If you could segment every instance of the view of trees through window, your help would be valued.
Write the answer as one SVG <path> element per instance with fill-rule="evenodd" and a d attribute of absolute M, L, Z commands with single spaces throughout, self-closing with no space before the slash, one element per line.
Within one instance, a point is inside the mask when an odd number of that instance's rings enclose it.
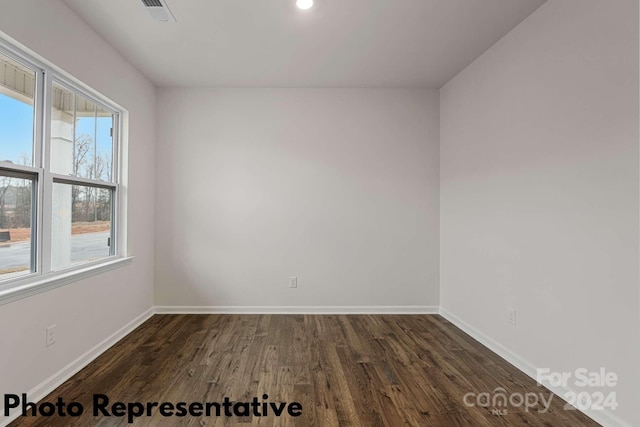
<path fill-rule="evenodd" d="M 32 184 L 30 180 L 10 177 L 0 175 L 0 229 L 30 228 L 31 218 Z"/>
<path fill-rule="evenodd" d="M 71 192 L 72 222 L 85 222 L 106 221 L 110 221 L 110 200 L 106 198 L 100 188 L 85 186 L 73 186 Z M 110 159 L 104 154 L 98 154 L 95 158 L 95 164 L 93 161 L 94 157 L 89 154 L 93 149 L 94 144 L 94 139 L 89 134 L 79 134 L 75 140 L 73 162 L 73 175 L 106 181 L 110 181 L 111 169 Z"/>
<path fill-rule="evenodd" d="M 57 269 L 62 268 L 75 264 L 94 260 L 106 257 L 110 255 L 111 207 L 112 192 L 108 189 L 58 183 L 53 184 L 53 231 L 52 248 L 56 253 L 52 260 L 52 268 Z M 71 194 L 71 203 L 69 203 L 69 194 Z M 71 223 L 67 220 L 71 215 Z"/>
<path fill-rule="evenodd" d="M 16 178 L 3 175 L 0 171 L 0 256 L 2 256 L 0 264 L 0 277 L 7 275 L 16 276 L 30 271 L 31 265 L 31 228 L 33 187 L 31 179 Z M 17 248 L 11 250 L 10 242 L 22 242 Z"/>
<path fill-rule="evenodd" d="M 62 84 L 54 83 L 49 89 L 51 104 L 49 116 L 50 130 L 49 139 L 42 144 L 36 142 L 36 107 L 41 100 L 36 99 L 37 75 L 35 71 L 0 53 L 0 280 L 14 277 L 34 271 L 34 257 L 35 231 L 32 213 L 40 209 L 36 195 L 38 170 L 44 170 L 43 157 L 49 155 L 49 171 L 53 174 L 52 205 L 42 209 L 51 209 L 51 222 L 44 227 L 51 242 L 51 269 L 63 268 L 82 262 L 97 260 L 111 255 L 113 181 L 113 139 L 114 113 Z M 42 241 L 40 229 L 36 240 Z"/>

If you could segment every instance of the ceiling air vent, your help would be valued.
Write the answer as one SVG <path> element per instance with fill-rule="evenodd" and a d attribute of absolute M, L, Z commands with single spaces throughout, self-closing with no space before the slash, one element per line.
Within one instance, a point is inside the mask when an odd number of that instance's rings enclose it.
<path fill-rule="evenodd" d="M 177 21 L 164 0 L 141 0 L 143 4 L 148 11 L 155 20 L 166 23 L 171 22 L 175 22 Z"/>

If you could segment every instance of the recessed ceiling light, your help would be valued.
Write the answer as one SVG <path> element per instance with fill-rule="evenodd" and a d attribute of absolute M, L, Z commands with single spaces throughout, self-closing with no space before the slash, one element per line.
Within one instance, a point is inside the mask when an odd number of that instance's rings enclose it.
<path fill-rule="evenodd" d="M 299 9 L 305 10 L 310 9 L 313 5 L 313 0 L 297 0 L 296 4 Z"/>

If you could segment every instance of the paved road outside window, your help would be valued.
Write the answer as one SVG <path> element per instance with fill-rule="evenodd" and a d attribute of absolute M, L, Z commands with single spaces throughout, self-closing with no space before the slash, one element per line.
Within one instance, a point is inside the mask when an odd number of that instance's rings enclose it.
<path fill-rule="evenodd" d="M 76 263 L 82 261 L 97 259 L 109 256 L 109 247 L 106 245 L 109 237 L 109 232 L 99 232 L 73 235 L 71 239 L 71 262 Z M 0 246 L 0 270 L 8 269 L 26 266 L 30 265 L 30 242 L 19 242 L 4 246 Z"/>

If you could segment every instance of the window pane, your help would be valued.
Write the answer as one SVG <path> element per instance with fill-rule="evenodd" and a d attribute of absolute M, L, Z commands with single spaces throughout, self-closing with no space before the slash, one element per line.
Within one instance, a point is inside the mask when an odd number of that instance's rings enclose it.
<path fill-rule="evenodd" d="M 52 100 L 52 131 L 51 138 L 52 158 L 51 169 L 54 173 L 104 181 L 111 181 L 111 171 L 113 146 L 111 134 L 113 123 L 113 114 L 85 98 L 65 88 L 54 84 Z"/>
<path fill-rule="evenodd" d="M 97 112 L 97 116 L 96 137 L 97 141 L 96 168 L 96 179 L 103 181 L 112 182 L 112 165 L 113 143 L 112 137 L 113 119 L 113 113 L 110 112 L 98 107 Z"/>
<path fill-rule="evenodd" d="M 95 167 L 94 156 L 96 152 L 96 105 L 80 96 L 76 95 L 76 110 L 75 133 L 74 160 L 74 168 L 73 175 L 84 178 L 95 179 Z"/>
<path fill-rule="evenodd" d="M 36 76 L 35 72 L 0 54 L 0 161 L 10 162 L 16 164 L 33 166 L 34 119 L 34 97 Z"/>
<path fill-rule="evenodd" d="M 97 260 L 111 255 L 110 243 L 111 237 L 112 190 L 85 186 L 54 183 L 53 188 L 52 245 L 52 269 L 58 269 L 85 262 Z"/>
<path fill-rule="evenodd" d="M 32 231 L 31 216 L 33 193 L 33 180 L 27 179 L 10 177 L 0 173 L 0 281 L 29 273 L 32 271 L 31 265 L 32 251 Z"/>

